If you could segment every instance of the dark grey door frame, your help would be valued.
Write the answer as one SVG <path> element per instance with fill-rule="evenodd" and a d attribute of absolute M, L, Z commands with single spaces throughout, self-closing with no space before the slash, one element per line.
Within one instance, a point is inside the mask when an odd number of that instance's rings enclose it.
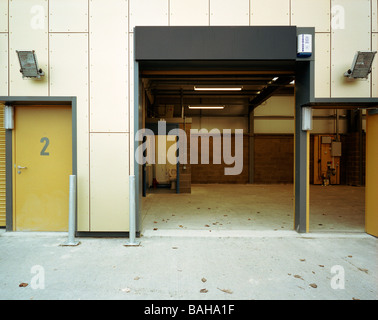
<path fill-rule="evenodd" d="M 134 34 L 134 134 L 141 126 L 141 108 L 139 102 L 139 69 L 145 65 L 161 68 L 190 66 L 224 66 L 231 67 L 235 65 L 239 67 L 245 63 L 265 64 L 278 66 L 287 65 L 293 66 L 295 73 L 295 186 L 294 220 L 295 230 L 300 233 L 308 231 L 309 204 L 308 199 L 309 189 L 308 156 L 308 131 L 302 131 L 302 106 L 309 102 L 314 100 L 314 76 L 315 28 L 298 28 L 294 26 L 257 26 L 255 27 L 135 27 Z M 312 56 L 305 58 L 297 58 L 297 35 L 303 33 L 312 35 Z M 139 190 L 140 168 L 134 159 L 134 172 Z M 137 231 L 140 227 L 140 197 L 136 195 L 138 222 Z M 134 151 L 138 145 L 134 143 Z"/>

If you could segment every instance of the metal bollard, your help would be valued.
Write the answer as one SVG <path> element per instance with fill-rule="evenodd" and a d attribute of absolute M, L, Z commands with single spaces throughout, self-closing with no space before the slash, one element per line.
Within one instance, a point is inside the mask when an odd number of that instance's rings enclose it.
<path fill-rule="evenodd" d="M 130 175 L 129 178 L 129 240 L 126 244 L 125 246 L 138 246 L 140 245 L 140 241 L 136 241 L 135 239 L 136 233 L 136 219 L 135 214 L 136 216 L 135 195 L 135 175 Z"/>
<path fill-rule="evenodd" d="M 74 175 L 70 175 L 69 182 L 69 221 L 68 240 L 61 246 L 76 246 L 81 243 L 77 241 L 75 239 L 75 230 L 76 222 L 75 224 L 76 214 L 76 176 Z"/>

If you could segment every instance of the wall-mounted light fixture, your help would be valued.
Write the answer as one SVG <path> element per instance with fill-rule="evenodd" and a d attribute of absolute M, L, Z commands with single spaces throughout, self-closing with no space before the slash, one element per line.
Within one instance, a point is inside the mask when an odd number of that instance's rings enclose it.
<path fill-rule="evenodd" d="M 4 108 L 4 129 L 10 130 L 14 129 L 14 109 L 13 107 L 9 105 L 5 105 Z"/>
<path fill-rule="evenodd" d="M 344 76 L 353 79 L 363 78 L 367 79 L 369 74 L 371 71 L 372 65 L 375 55 L 377 51 L 359 51 L 355 54 L 354 59 L 352 65 L 350 69 L 344 73 Z"/>
<path fill-rule="evenodd" d="M 313 115 L 312 109 L 313 108 L 305 106 L 307 107 L 302 107 L 302 130 L 305 131 L 312 130 L 313 128 L 313 119 L 312 115 Z"/>
<path fill-rule="evenodd" d="M 37 58 L 34 50 L 28 51 L 18 51 L 16 50 L 18 57 L 20 65 L 20 71 L 23 75 L 23 79 L 40 79 L 43 75 L 44 77 L 44 72 L 39 68 Z"/>
<path fill-rule="evenodd" d="M 222 87 L 216 86 L 194 86 L 194 90 L 197 91 L 241 91 L 243 87 L 241 86 L 220 86 Z"/>
<path fill-rule="evenodd" d="M 224 109 L 225 106 L 223 105 L 189 105 L 188 108 L 191 109 Z"/>

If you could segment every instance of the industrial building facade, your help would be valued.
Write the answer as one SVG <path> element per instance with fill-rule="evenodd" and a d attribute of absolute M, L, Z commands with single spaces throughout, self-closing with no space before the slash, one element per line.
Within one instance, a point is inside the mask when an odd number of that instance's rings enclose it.
<path fill-rule="evenodd" d="M 76 231 L 78 235 L 102 233 L 127 233 L 129 229 L 129 175 L 136 175 L 137 232 L 141 230 L 142 197 L 157 184 L 174 188 L 176 193 L 190 193 L 192 184 L 218 183 L 227 184 L 271 184 L 294 183 L 294 229 L 300 232 L 309 232 L 309 184 L 366 185 L 365 229 L 369 234 L 378 235 L 377 169 L 378 117 L 378 57 L 374 58 L 371 72 L 364 79 L 348 77 L 356 52 L 373 52 L 378 50 L 377 0 L 71 0 L 0 0 L 0 99 L 5 126 L 1 133 L 1 191 L 0 224 L 10 231 L 66 231 L 68 227 L 68 178 L 71 173 L 77 175 L 77 198 Z M 158 122 L 164 122 L 168 131 L 180 129 L 190 137 L 190 130 L 231 130 L 231 148 L 236 148 L 237 130 L 243 130 L 243 170 L 235 175 L 224 175 L 229 163 L 207 163 L 148 164 L 137 162 L 136 153 L 144 140 L 137 137 L 142 128 L 156 135 L 156 147 L 159 142 Z M 20 51 L 34 51 L 41 72 L 39 77 L 31 78 L 21 72 Z M 297 44 L 307 38 L 306 50 Z M 209 158 L 214 160 L 215 154 L 210 152 Z M 197 146 L 198 157 L 203 150 Z M 306 127 L 308 119 L 313 126 Z M 227 137 L 221 134 L 221 142 Z M 309 119 L 304 113 L 310 111 Z"/>

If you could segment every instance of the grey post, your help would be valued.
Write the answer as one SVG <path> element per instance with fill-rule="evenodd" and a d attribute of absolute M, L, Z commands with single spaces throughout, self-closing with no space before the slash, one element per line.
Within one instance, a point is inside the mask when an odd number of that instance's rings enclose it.
<path fill-rule="evenodd" d="M 70 175 L 69 180 L 69 221 L 68 240 L 63 244 L 61 245 L 66 246 L 75 246 L 79 244 L 81 243 L 77 241 L 75 239 L 75 229 L 76 225 L 75 221 L 76 217 L 76 175 Z"/>
<path fill-rule="evenodd" d="M 125 246 L 137 246 L 141 243 L 140 242 L 135 240 L 136 232 L 136 208 L 135 203 L 136 205 L 135 190 L 136 185 L 135 182 L 135 175 L 130 175 L 129 178 L 129 240 L 126 244 Z"/>

